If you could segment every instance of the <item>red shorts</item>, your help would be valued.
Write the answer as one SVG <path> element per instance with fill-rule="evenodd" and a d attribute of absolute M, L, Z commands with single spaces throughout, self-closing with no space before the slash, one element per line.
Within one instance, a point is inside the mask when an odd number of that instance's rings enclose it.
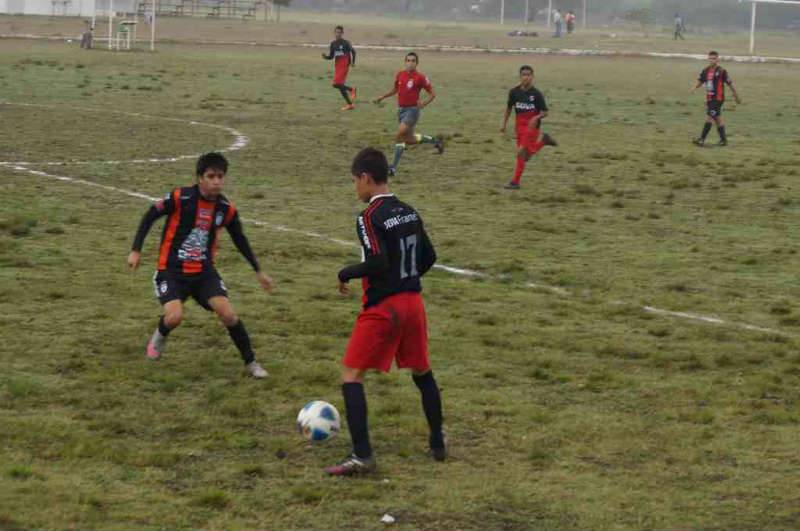
<path fill-rule="evenodd" d="M 385 372 L 389 371 L 394 359 L 398 368 L 407 368 L 417 371 L 424 372 L 430 368 L 426 317 L 421 293 L 404 292 L 386 298 L 376 305 L 362 311 L 357 318 L 342 362 L 345 367 L 357 369 L 375 369 Z"/>
<path fill-rule="evenodd" d="M 337 61 L 335 64 L 335 69 L 334 76 L 333 85 L 341 84 L 345 84 L 346 80 L 349 70 L 349 62 L 345 61 Z"/>
<path fill-rule="evenodd" d="M 517 129 L 517 147 L 520 148 L 524 147 L 530 153 L 535 153 L 542 147 L 539 144 L 539 139 L 540 129 L 530 129 L 526 126 Z"/>

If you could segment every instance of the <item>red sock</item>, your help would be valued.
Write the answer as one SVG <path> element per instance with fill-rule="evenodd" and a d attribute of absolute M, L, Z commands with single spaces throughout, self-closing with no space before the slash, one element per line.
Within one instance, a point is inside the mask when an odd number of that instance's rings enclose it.
<path fill-rule="evenodd" d="M 518 156 L 517 160 L 513 178 L 512 183 L 519 184 L 523 172 L 525 167 L 526 162 L 524 158 Z"/>

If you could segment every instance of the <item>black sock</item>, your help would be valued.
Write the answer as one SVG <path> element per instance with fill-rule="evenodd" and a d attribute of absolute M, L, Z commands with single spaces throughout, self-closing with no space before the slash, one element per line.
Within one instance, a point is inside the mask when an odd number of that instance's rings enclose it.
<path fill-rule="evenodd" d="M 444 447 L 442 428 L 442 407 L 439 389 L 433 375 L 432 370 L 421 376 L 413 375 L 412 377 L 421 394 L 423 408 L 430 430 L 429 444 L 431 448 L 440 448 Z"/>
<path fill-rule="evenodd" d="M 168 336 L 172 329 L 167 327 L 164 320 L 164 316 L 162 315 L 159 320 L 158 325 L 158 330 L 161 335 L 165 338 Z"/>
<path fill-rule="evenodd" d="M 252 349 L 249 336 L 241 320 L 239 320 L 234 326 L 228 327 L 228 333 L 238 349 L 245 364 L 248 364 L 254 361 L 255 355 Z"/>
<path fill-rule="evenodd" d="M 722 141 L 727 141 L 726 134 L 725 126 L 718 126 L 717 128 L 719 136 Z"/>
<path fill-rule="evenodd" d="M 711 129 L 711 123 L 706 122 L 704 125 L 701 136 L 701 140 L 705 140 Z"/>
<path fill-rule="evenodd" d="M 345 85 L 341 84 L 338 84 L 333 86 L 336 86 L 334 87 L 339 89 L 342 96 L 348 104 L 352 104 L 352 102 L 349 96 L 349 92 L 351 89 Z"/>
<path fill-rule="evenodd" d="M 353 445 L 353 450 L 356 456 L 362 458 L 368 458 L 372 456 L 372 451 L 369 441 L 367 418 L 367 404 L 363 384 L 358 382 L 352 382 L 342 384 L 342 393 L 344 397 L 347 421 Z"/>

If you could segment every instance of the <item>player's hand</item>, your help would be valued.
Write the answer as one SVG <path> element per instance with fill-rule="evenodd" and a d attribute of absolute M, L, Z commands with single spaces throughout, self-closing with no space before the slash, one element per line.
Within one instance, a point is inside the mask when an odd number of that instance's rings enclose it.
<path fill-rule="evenodd" d="M 376 104 L 380 104 L 382 100 L 382 98 L 377 98 L 372 100 L 372 103 Z"/>
<path fill-rule="evenodd" d="M 256 273 L 258 281 L 261 286 L 265 291 L 270 292 L 272 291 L 273 283 L 272 279 L 262 271 Z"/>
<path fill-rule="evenodd" d="M 132 271 L 136 271 L 138 268 L 140 263 L 141 255 L 139 251 L 131 251 L 128 256 L 127 261 L 127 265 Z"/>
<path fill-rule="evenodd" d="M 737 104 L 741 104 L 742 103 L 742 99 L 737 95 L 736 97 L 735 95 L 735 100 Z"/>
<path fill-rule="evenodd" d="M 321 56 L 323 59 L 327 59 L 327 58 L 326 54 L 322 53 Z"/>
<path fill-rule="evenodd" d="M 506 132 L 507 127 L 508 126 L 504 125 L 499 130 L 501 134 L 505 134 Z"/>
<path fill-rule="evenodd" d="M 348 283 L 339 281 L 338 290 L 341 295 L 345 295 L 345 296 L 350 294 L 350 291 Z"/>

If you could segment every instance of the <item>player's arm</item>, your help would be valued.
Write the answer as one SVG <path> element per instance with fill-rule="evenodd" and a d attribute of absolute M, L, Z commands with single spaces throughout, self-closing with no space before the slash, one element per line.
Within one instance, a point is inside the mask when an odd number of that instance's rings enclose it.
<path fill-rule="evenodd" d="M 171 213 L 174 209 L 174 203 L 173 194 L 169 194 L 166 198 L 155 203 L 146 211 L 141 220 L 128 256 L 127 263 L 130 269 L 135 271 L 139 267 L 141 256 L 141 250 L 147 235 L 154 222 L 161 217 Z"/>
<path fill-rule="evenodd" d="M 344 294 L 349 292 L 347 284 L 350 280 L 360 278 L 385 274 L 390 268 L 386 243 L 376 229 L 377 224 L 371 222 L 368 229 L 363 216 L 359 216 L 357 230 L 364 254 L 364 261 L 346 266 L 338 272 L 339 291 Z"/>
<path fill-rule="evenodd" d="M 501 133 L 505 133 L 508 121 L 509 118 L 512 112 L 513 106 L 514 108 L 513 90 L 509 91 L 506 110 L 505 110 L 502 127 L 501 128 Z"/>
<path fill-rule="evenodd" d="M 373 103 L 379 103 L 383 100 L 390 97 L 394 96 L 398 91 L 397 84 L 395 83 L 392 90 L 389 92 L 380 97 L 373 100 Z"/>
<path fill-rule="evenodd" d="M 417 266 L 418 271 L 421 276 L 428 272 L 436 262 L 437 256 L 434 247 L 423 226 L 421 229 L 422 237 L 420 248 L 419 259 Z"/>
<path fill-rule="evenodd" d="M 432 86 L 428 83 L 424 88 L 428 95 L 427 100 L 419 104 L 419 108 L 423 108 L 427 106 L 436 98 L 436 94 Z"/>
<path fill-rule="evenodd" d="M 322 56 L 322 58 L 326 60 L 330 60 L 334 58 L 334 44 L 335 43 L 331 42 L 329 52 L 330 53 L 326 55 L 323 51 Z"/>
<path fill-rule="evenodd" d="M 257 259 L 251 247 L 247 238 L 244 234 L 238 212 L 234 212 L 233 219 L 225 226 L 233 242 L 237 249 L 248 262 L 255 272 L 260 285 L 267 291 L 271 290 L 273 282 L 270 277 L 265 274 L 261 269 Z"/>
<path fill-rule="evenodd" d="M 351 56 L 351 58 L 350 65 L 354 67 L 356 63 L 356 50 L 352 47 L 351 43 L 349 46 L 350 50 L 349 52 Z"/>
<path fill-rule="evenodd" d="M 690 94 L 692 93 L 698 88 L 703 85 L 704 82 L 703 77 L 704 71 L 700 73 L 700 74 L 696 80 L 696 82 L 692 89 L 690 90 Z"/>
<path fill-rule="evenodd" d="M 539 92 L 536 96 L 536 108 L 539 109 L 539 113 L 536 117 L 536 119 L 531 120 L 528 125 L 529 129 L 535 129 L 541 127 L 541 120 L 548 116 L 549 112 L 544 96 Z"/>
<path fill-rule="evenodd" d="M 742 101 L 737 92 L 732 79 L 726 72 L 726 75 L 725 82 L 730 88 L 734 96 L 735 101 L 740 104 L 741 102 Z"/>

